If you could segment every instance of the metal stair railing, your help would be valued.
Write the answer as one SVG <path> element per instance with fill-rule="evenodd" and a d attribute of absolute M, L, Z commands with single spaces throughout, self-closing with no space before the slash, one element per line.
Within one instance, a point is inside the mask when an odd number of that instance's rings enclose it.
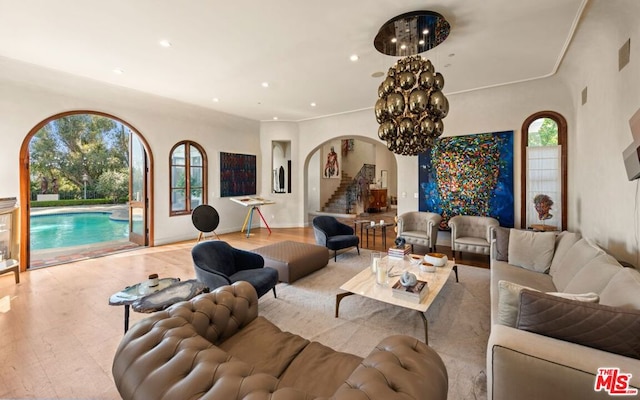
<path fill-rule="evenodd" d="M 363 164 L 360 170 L 353 179 L 351 184 L 348 186 L 346 194 L 347 206 L 347 213 L 351 213 L 353 204 L 363 201 L 369 194 L 369 185 L 373 182 L 375 182 L 375 165 L 371 164 Z"/>

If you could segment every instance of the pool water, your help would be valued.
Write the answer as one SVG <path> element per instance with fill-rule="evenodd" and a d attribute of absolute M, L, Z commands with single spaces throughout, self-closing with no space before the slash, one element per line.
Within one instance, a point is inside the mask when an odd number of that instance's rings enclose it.
<path fill-rule="evenodd" d="M 86 212 L 82 213 L 71 213 L 44 215 L 31 215 L 30 220 L 30 250 L 38 250 L 91 244 L 128 238 L 129 228 L 128 221 L 109 220 L 110 213 L 102 212 Z"/>

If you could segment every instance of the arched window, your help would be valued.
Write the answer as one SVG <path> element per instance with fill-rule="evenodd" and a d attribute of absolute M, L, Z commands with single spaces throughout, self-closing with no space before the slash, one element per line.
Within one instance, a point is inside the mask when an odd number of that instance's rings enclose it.
<path fill-rule="evenodd" d="M 522 165 L 521 172 L 521 226 L 527 228 L 567 230 L 567 123 L 563 116 L 553 111 L 542 111 L 532 115 L 525 120 L 522 127 L 521 154 Z"/>
<path fill-rule="evenodd" d="M 188 141 L 183 141 L 178 143 L 171 149 L 170 156 L 170 215 L 179 215 L 190 214 L 194 208 L 207 202 L 207 161 L 206 154 L 200 145 L 194 142 Z"/>

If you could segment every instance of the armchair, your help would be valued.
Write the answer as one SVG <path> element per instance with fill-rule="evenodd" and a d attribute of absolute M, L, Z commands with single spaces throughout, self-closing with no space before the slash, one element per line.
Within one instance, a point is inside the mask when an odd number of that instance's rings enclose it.
<path fill-rule="evenodd" d="M 351 227 L 338 221 L 335 217 L 329 216 L 318 216 L 313 219 L 312 223 L 317 244 L 334 251 L 334 261 L 337 261 L 337 250 L 355 246 L 359 255 L 359 238 L 354 233 L 354 229 Z"/>
<path fill-rule="evenodd" d="M 491 217 L 458 215 L 453 217 L 449 220 L 448 224 L 451 229 L 451 247 L 453 255 L 455 256 L 455 251 L 462 252 L 467 252 L 485 255 L 490 255 L 490 228 L 499 226 L 499 222 L 495 219 Z"/>
<path fill-rule="evenodd" d="M 264 258 L 258 254 L 234 248 L 224 241 L 213 240 L 201 242 L 194 246 L 192 250 L 192 257 L 197 280 L 206 284 L 211 291 L 222 286 L 226 286 L 238 281 L 247 281 L 254 287 L 259 297 L 272 290 L 276 298 L 276 291 L 275 286 L 278 282 L 278 274 L 277 270 L 264 266 Z"/>
<path fill-rule="evenodd" d="M 429 212 L 421 212 L 415 211 L 401 214 L 398 218 L 398 236 L 402 236 L 407 244 L 411 244 L 413 253 L 413 244 L 417 245 L 426 246 L 431 251 L 435 252 L 439 225 L 442 219 L 440 214 Z"/>

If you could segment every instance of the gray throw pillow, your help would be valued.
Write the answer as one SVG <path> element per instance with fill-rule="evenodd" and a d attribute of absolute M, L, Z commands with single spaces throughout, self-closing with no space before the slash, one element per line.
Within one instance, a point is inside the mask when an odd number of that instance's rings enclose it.
<path fill-rule="evenodd" d="M 545 273 L 549 268 L 554 254 L 555 244 L 555 232 L 537 232 L 525 230 L 511 229 L 510 233 L 508 249 L 508 263 L 517 266 L 538 272 Z"/>
<path fill-rule="evenodd" d="M 508 261 L 508 253 L 510 232 L 510 228 L 502 227 L 494 227 L 495 236 L 496 240 L 495 245 L 496 252 L 495 255 L 495 259 L 499 261 Z"/>
<path fill-rule="evenodd" d="M 515 327 L 517 322 L 520 305 L 520 295 L 523 290 L 539 291 L 536 289 L 503 280 L 498 281 L 498 322 L 503 325 Z M 548 292 L 547 294 L 579 301 L 597 303 L 600 297 L 595 293 L 586 293 L 580 294 L 556 292 Z"/>
<path fill-rule="evenodd" d="M 591 303 L 586 303 L 553 296 L 540 292 L 525 290 L 521 292 L 517 328 L 523 330 L 633 358 L 640 360 L 640 310 L 630 310 Z"/>

